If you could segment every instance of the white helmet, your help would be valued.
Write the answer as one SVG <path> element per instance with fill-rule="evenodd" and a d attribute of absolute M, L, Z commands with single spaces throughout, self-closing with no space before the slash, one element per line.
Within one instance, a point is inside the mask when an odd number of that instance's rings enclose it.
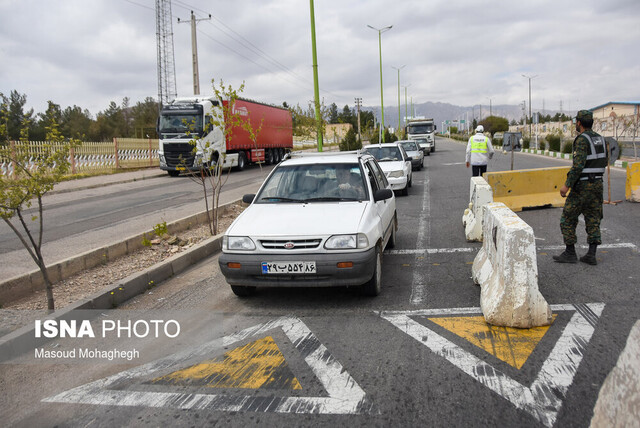
<path fill-rule="evenodd" d="M 482 125 L 478 125 L 475 131 L 477 132 L 475 133 L 483 133 L 484 131 L 484 127 Z"/>

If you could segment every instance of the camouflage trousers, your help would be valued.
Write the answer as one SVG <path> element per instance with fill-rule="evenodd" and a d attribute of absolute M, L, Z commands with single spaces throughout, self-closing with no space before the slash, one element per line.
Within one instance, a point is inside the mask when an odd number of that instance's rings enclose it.
<path fill-rule="evenodd" d="M 572 245 L 577 242 L 576 231 L 579 215 L 582 214 L 585 222 L 588 244 L 601 244 L 600 222 L 603 217 L 603 182 L 600 180 L 592 182 L 584 181 L 576 184 L 567 197 L 560 221 L 560 227 L 565 245 Z"/>

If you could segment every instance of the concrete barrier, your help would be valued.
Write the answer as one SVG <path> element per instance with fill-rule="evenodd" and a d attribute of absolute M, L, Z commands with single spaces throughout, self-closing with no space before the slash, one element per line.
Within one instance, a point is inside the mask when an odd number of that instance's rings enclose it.
<path fill-rule="evenodd" d="M 514 211 L 520 211 L 524 208 L 541 207 L 547 206 L 560 207 L 564 206 L 565 199 L 560 196 L 559 190 L 566 180 L 566 175 L 570 168 L 571 167 L 559 167 L 484 173 L 484 178 L 493 190 L 493 202 L 502 202 Z"/>
<path fill-rule="evenodd" d="M 619 427 L 640 427 L 640 421 L 640 365 L 639 361 L 640 351 L 640 321 L 637 321 L 632 328 L 625 347 L 619 357 L 616 365 L 608 375 L 600 390 L 594 410 L 594 415 L 590 423 L 590 428 Z"/>
<path fill-rule="evenodd" d="M 467 241 L 483 241 L 482 227 L 483 211 L 483 206 L 489 203 L 493 202 L 492 190 L 483 177 L 472 177 L 470 181 L 470 199 L 469 208 L 465 210 L 463 218 L 463 224 L 465 227 L 465 234 Z"/>
<path fill-rule="evenodd" d="M 481 285 L 481 296 L 480 305 L 486 321 L 492 325 L 522 328 L 528 328 L 551 324 L 552 314 L 549 306 L 539 291 L 535 241 L 532 228 L 528 225 L 503 203 L 495 202 L 484 206 L 483 232 L 484 236 L 483 245 L 473 262 L 472 277 L 475 283 Z"/>
<path fill-rule="evenodd" d="M 626 199 L 631 202 L 640 202 L 640 162 L 636 162 L 627 165 L 627 173 L 625 195 Z"/>

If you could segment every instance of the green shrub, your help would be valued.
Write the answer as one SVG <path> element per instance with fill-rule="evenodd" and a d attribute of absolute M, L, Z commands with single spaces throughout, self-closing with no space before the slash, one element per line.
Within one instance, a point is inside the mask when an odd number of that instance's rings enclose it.
<path fill-rule="evenodd" d="M 544 151 L 546 148 L 546 142 L 542 140 L 539 140 L 539 149 Z"/>
<path fill-rule="evenodd" d="M 557 135 L 551 134 L 546 135 L 546 139 L 549 144 L 549 149 L 550 151 L 559 152 L 561 147 L 561 137 Z"/>
<path fill-rule="evenodd" d="M 492 145 L 497 147 L 501 147 L 503 144 L 503 140 L 499 138 L 497 138 L 492 141 Z"/>
<path fill-rule="evenodd" d="M 529 137 L 525 137 L 524 136 L 522 146 L 523 144 L 523 149 L 529 149 L 530 147 L 530 139 Z"/>
<path fill-rule="evenodd" d="M 562 153 L 567 154 L 573 153 L 572 152 L 572 142 L 568 141 L 566 142 L 564 142 L 562 146 Z"/>

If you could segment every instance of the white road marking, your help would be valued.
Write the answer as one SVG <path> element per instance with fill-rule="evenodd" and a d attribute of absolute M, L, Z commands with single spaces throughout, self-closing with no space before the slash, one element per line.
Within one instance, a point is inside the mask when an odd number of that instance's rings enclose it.
<path fill-rule="evenodd" d="M 480 247 L 462 247 L 458 248 L 440 248 L 398 249 L 385 251 L 385 254 L 396 255 L 415 255 L 438 254 L 463 253 L 475 252 L 479 251 Z M 637 245 L 630 243 L 616 243 L 614 244 L 605 244 L 598 246 L 598 249 L 632 249 L 636 250 L 638 249 Z M 546 251 L 564 249 L 565 245 L 550 245 L 548 246 L 538 246 L 537 251 Z M 588 248 L 588 245 L 577 245 L 578 248 Z"/>
<path fill-rule="evenodd" d="M 423 190 L 422 207 L 420 213 L 420 218 L 418 227 L 417 244 L 418 247 L 430 247 L 430 197 L 429 186 L 430 182 L 428 170 L 424 174 L 425 180 Z M 425 300 L 427 283 L 429 283 L 430 269 L 413 269 L 412 278 L 412 291 L 410 301 L 413 304 L 420 304 Z"/>
<path fill-rule="evenodd" d="M 42 400 L 43 402 L 76 403 L 99 405 L 155 407 L 165 407 L 179 409 L 205 409 L 221 411 L 250 411 L 284 413 L 345 414 L 356 414 L 366 412 L 372 407 L 366 403 L 366 394 L 355 381 L 300 319 L 292 317 L 284 317 L 251 327 L 239 332 L 175 354 L 170 356 L 78 387 Z M 328 396 L 311 397 L 289 396 L 262 396 L 248 395 L 244 396 L 215 394 L 143 391 L 122 389 L 122 382 L 148 381 L 150 376 L 164 375 L 168 370 L 178 369 L 195 358 L 210 358 L 212 353 L 219 353 L 223 347 L 232 345 L 253 336 L 262 334 L 277 328 L 281 328 L 293 345 L 304 357 L 305 361 L 326 390 Z"/>
<path fill-rule="evenodd" d="M 552 427 L 561 408 L 568 389 L 572 383 L 588 343 L 594 331 L 594 325 L 605 306 L 602 302 L 583 305 L 551 305 L 552 311 L 575 311 L 571 319 L 549 355 L 531 386 L 527 387 L 421 324 L 410 318 L 418 316 L 465 314 L 481 314 L 480 308 L 468 308 L 437 310 L 395 311 L 380 312 L 380 316 L 386 319 L 438 355 L 446 359 L 461 370 L 510 402 L 517 408 L 528 412 L 547 427 Z"/>

